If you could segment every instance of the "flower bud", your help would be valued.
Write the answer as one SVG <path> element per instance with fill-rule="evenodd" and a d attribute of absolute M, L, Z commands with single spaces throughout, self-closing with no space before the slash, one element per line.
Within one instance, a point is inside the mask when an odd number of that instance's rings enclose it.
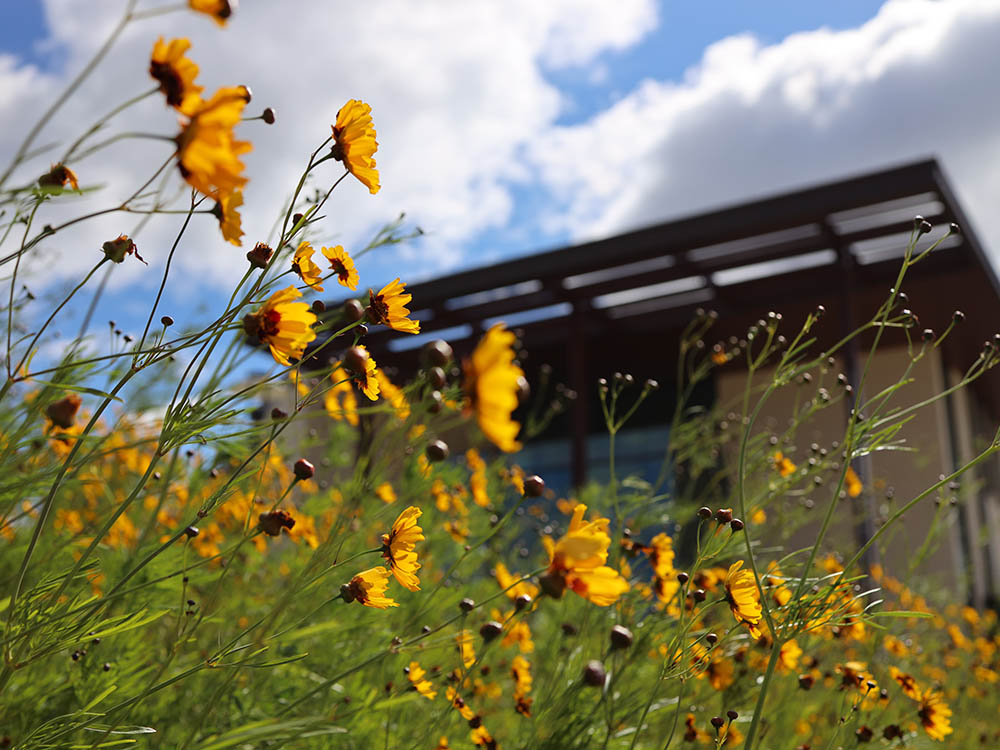
<path fill-rule="evenodd" d="M 603 687 L 606 680 L 606 671 L 602 663 L 596 660 L 591 660 L 586 666 L 583 673 L 583 680 L 586 685 L 594 687 Z"/>
<path fill-rule="evenodd" d="M 360 376 L 366 374 L 366 365 L 369 359 L 369 355 L 366 349 L 360 346 L 356 346 L 348 349 L 345 353 L 343 361 L 345 367 L 350 373 Z"/>
<path fill-rule="evenodd" d="M 515 610 L 519 612 L 525 609 L 530 605 L 532 601 L 532 597 L 527 594 L 521 594 L 516 597 L 514 601 Z"/>
<path fill-rule="evenodd" d="M 718 730 L 725 724 L 725 720 L 722 717 L 716 716 L 711 718 L 710 722 L 715 729 Z"/>
<path fill-rule="evenodd" d="M 255 268 L 262 269 L 266 268 L 273 254 L 273 249 L 264 243 L 258 242 L 252 250 L 246 253 L 246 257 L 251 266 Z"/>
<path fill-rule="evenodd" d="M 698 516 L 703 519 L 707 520 L 712 517 L 712 512 L 710 508 L 703 506 L 697 512 Z"/>
<path fill-rule="evenodd" d="M 494 621 L 488 621 L 482 625 L 479 632 L 484 641 L 488 643 L 496 639 L 502 632 L 503 628 L 500 622 Z"/>
<path fill-rule="evenodd" d="M 462 599 L 459 603 L 459 607 L 461 611 L 467 613 L 471 611 L 475 608 L 475 601 L 467 597 Z"/>
<path fill-rule="evenodd" d="M 730 527 L 732 531 L 736 532 L 741 531 L 744 527 L 743 521 L 735 517 L 730 523 Z"/>
<path fill-rule="evenodd" d="M 720 524 L 726 524 L 732 521 L 733 517 L 733 513 L 731 508 L 721 508 L 716 511 L 715 516 L 716 521 Z"/>
<path fill-rule="evenodd" d="M 199 527 L 191 525 L 185 528 L 184 533 L 189 539 L 194 538 L 198 536 L 200 532 Z"/>
<path fill-rule="evenodd" d="M 437 439 L 432 441 L 426 446 L 425 453 L 428 459 L 432 462 L 439 462 L 448 458 L 449 454 L 449 449 L 447 444 L 441 440 Z"/>
<path fill-rule="evenodd" d="M 453 351 L 451 346 L 444 340 L 435 340 L 427 344 L 424 350 L 428 360 L 431 365 L 443 368 L 453 359 Z"/>
<path fill-rule="evenodd" d="M 543 479 L 537 475 L 531 475 L 524 480 L 524 494 L 528 497 L 540 497 L 543 493 L 545 489 L 545 484 Z"/>
<path fill-rule="evenodd" d="M 445 387 L 447 383 L 446 375 L 444 371 L 441 367 L 435 366 L 429 369 L 427 373 L 428 380 L 435 389 L 440 389 Z"/>
<path fill-rule="evenodd" d="M 174 324 L 174 320 L 170 315 L 165 315 L 161 317 L 161 324 L 165 327 L 169 327 Z"/>
<path fill-rule="evenodd" d="M 364 315 L 364 308 L 360 301 L 356 299 L 348 299 L 343 306 L 343 311 L 346 319 L 350 322 L 356 322 L 362 319 Z"/>
<path fill-rule="evenodd" d="M 315 470 L 314 465 L 304 458 L 300 458 L 294 463 L 293 470 L 295 477 L 299 480 L 306 480 L 311 478 L 314 476 Z"/>
<path fill-rule="evenodd" d="M 632 631 L 623 626 L 616 625 L 611 628 L 610 635 L 610 640 L 612 649 L 627 649 L 632 645 L 634 638 Z"/>
<path fill-rule="evenodd" d="M 266 107 L 263 111 L 261 115 L 261 119 L 268 125 L 274 124 L 276 118 L 276 114 L 274 109 L 270 107 Z"/>

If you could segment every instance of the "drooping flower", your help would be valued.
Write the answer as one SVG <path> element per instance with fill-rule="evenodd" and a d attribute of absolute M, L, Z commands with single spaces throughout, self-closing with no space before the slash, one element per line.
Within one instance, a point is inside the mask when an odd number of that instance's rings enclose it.
<path fill-rule="evenodd" d="M 530 669 L 532 664 L 522 656 L 517 654 L 511 662 L 511 673 L 515 684 L 513 696 L 515 700 L 515 708 L 517 712 L 525 716 L 530 716 L 532 700 L 529 696 L 533 681 Z"/>
<path fill-rule="evenodd" d="M 167 104 L 180 111 L 190 111 L 200 99 L 203 88 L 194 82 L 199 70 L 198 66 L 183 54 L 192 46 L 187 38 L 174 38 L 167 44 L 161 36 L 154 45 L 151 57 L 149 73 L 160 85 L 160 91 L 165 95 Z"/>
<path fill-rule="evenodd" d="M 945 702 L 941 693 L 928 690 L 921 695 L 918 713 L 922 724 L 928 736 L 935 740 L 944 741 L 945 736 L 953 732 L 950 722 L 952 711 Z"/>
<path fill-rule="evenodd" d="M 242 176 L 244 166 L 239 157 L 252 149 L 251 143 L 237 140 L 232 129 L 240 122 L 244 108 L 250 99 L 249 90 L 243 86 L 220 88 L 207 102 L 197 98 L 185 103 L 184 113 L 190 118 L 177 138 L 179 170 L 189 184 L 204 195 L 216 198 L 241 188 L 246 184 L 247 178 Z"/>
<path fill-rule="evenodd" d="M 78 179 L 74 172 L 68 167 L 61 163 L 50 166 L 50 171 L 38 178 L 38 183 L 41 187 L 58 188 L 62 188 L 69 184 L 73 190 L 79 191 Z"/>
<path fill-rule="evenodd" d="M 489 330 L 478 344 L 471 357 L 464 362 L 464 388 L 468 401 L 468 410 L 474 414 L 484 435 L 503 451 L 512 452 L 520 449 L 520 443 L 516 439 L 521 424 L 511 419 L 511 415 L 518 405 L 518 397 L 525 373 L 515 362 L 514 343 L 516 337 L 499 322 Z"/>
<path fill-rule="evenodd" d="M 301 297 L 301 293 L 294 285 L 271 295 L 255 313 L 248 315 L 244 318 L 244 328 L 248 335 L 255 337 L 269 346 L 272 355 L 279 364 L 290 365 L 290 358 L 301 359 L 305 346 L 317 336 L 311 326 L 318 320 L 307 303 L 294 301 Z"/>
<path fill-rule="evenodd" d="M 338 111 L 336 124 L 332 126 L 334 144 L 332 153 L 335 159 L 342 162 L 347 170 L 352 174 L 374 194 L 380 190 L 379 176 L 373 156 L 377 149 L 376 132 L 373 125 L 370 105 L 352 98 Z"/>
<path fill-rule="evenodd" d="M 419 333 L 420 327 L 419 321 L 412 320 L 408 317 L 410 313 L 406 306 L 413 296 L 405 293 L 405 284 L 398 278 L 384 287 L 376 294 L 373 290 L 369 290 L 370 303 L 366 310 L 368 319 L 373 323 L 381 324 L 398 331 L 413 334 Z"/>
<path fill-rule="evenodd" d="M 747 625 L 752 638 L 761 638 L 761 633 L 756 625 L 761 621 L 762 612 L 757 585 L 752 571 L 741 569 L 744 561 L 738 560 L 731 565 L 725 578 L 726 598 L 736 622 Z"/>
<path fill-rule="evenodd" d="M 224 26 L 227 21 L 236 10 L 238 0 L 188 0 L 189 7 L 194 11 L 203 13 L 212 17 L 220 26 Z"/>
<path fill-rule="evenodd" d="M 557 542 L 546 536 L 543 541 L 549 556 L 549 568 L 541 580 L 543 590 L 557 599 L 565 588 L 569 588 L 579 595 L 600 606 L 607 606 L 613 603 L 625 592 L 629 590 L 629 584 L 617 571 L 605 565 L 610 544 L 610 538 L 607 532 L 609 519 L 599 517 L 587 523 L 582 519 L 587 507 L 578 503 L 571 519 L 568 532 Z"/>
<path fill-rule="evenodd" d="M 219 221 L 221 231 L 224 239 L 235 246 L 242 246 L 241 238 L 243 234 L 240 215 L 237 209 L 244 204 L 242 191 L 236 190 L 219 197 L 212 212 Z"/>
<path fill-rule="evenodd" d="M 900 670 L 894 666 L 890 666 L 889 671 L 892 678 L 900 687 L 905 695 L 911 699 L 917 701 L 921 699 L 922 692 L 913 676 Z"/>
<path fill-rule="evenodd" d="M 314 250 L 308 241 L 301 241 L 292 259 L 292 269 L 302 280 L 308 286 L 317 291 L 324 291 L 322 284 L 322 270 L 312 259 Z"/>
<path fill-rule="evenodd" d="M 392 598 L 385 596 L 391 573 L 383 567 L 378 566 L 362 572 L 354 576 L 349 583 L 342 587 L 342 595 L 347 602 L 356 601 L 366 606 L 382 609 L 399 605 Z"/>
<path fill-rule="evenodd" d="M 418 693 L 431 700 L 435 698 L 437 693 L 430 681 L 425 678 L 426 672 L 417 661 L 411 661 L 408 666 L 407 677 L 413 687 Z"/>
<path fill-rule="evenodd" d="M 419 591 L 419 580 L 416 573 L 420 567 L 415 550 L 416 543 L 424 539 L 421 527 L 417 523 L 423 511 L 411 505 L 399 515 L 394 523 L 390 532 L 382 536 L 382 555 L 389 563 L 392 573 L 400 584 L 412 591 Z"/>
<path fill-rule="evenodd" d="M 326 257 L 330 264 L 330 268 L 334 271 L 340 284 L 351 290 L 356 290 L 359 279 L 359 275 L 355 267 L 353 260 L 342 246 L 338 245 L 332 248 L 322 247 L 321 251 L 324 257 Z"/>
<path fill-rule="evenodd" d="M 364 361 L 364 373 L 355 373 L 354 378 L 355 382 L 367 398 L 372 401 L 377 401 L 380 390 L 380 383 L 377 376 L 378 372 L 377 365 L 373 357 L 369 355 Z M 366 350 L 364 346 L 359 345 L 357 348 Z"/>

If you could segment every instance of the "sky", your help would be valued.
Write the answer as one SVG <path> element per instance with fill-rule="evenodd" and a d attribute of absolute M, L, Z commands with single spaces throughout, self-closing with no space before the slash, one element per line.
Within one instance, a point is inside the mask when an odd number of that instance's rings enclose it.
<path fill-rule="evenodd" d="M 247 161 L 244 249 L 223 243 L 212 216 L 195 217 L 178 252 L 160 310 L 187 324 L 222 306 L 246 267 L 244 252 L 267 236 L 312 150 L 326 137 L 341 105 L 351 97 L 369 102 L 378 134 L 382 190 L 374 197 L 355 180 L 337 187 L 313 241 L 359 249 L 381 225 L 402 213 L 426 234 L 417 240 L 368 255 L 359 262 L 362 289 L 397 278 L 414 281 L 623 231 L 718 207 L 930 156 L 939 157 L 973 223 L 994 259 L 1000 250 L 1000 76 L 1000 0 L 779 1 L 577 0 L 373 0 L 367 3 L 243 0 L 225 29 L 187 9 L 131 22 L 100 66 L 43 130 L 38 143 L 67 142 L 112 107 L 151 87 L 147 60 L 156 37 L 189 37 L 206 94 L 223 85 L 248 84 L 255 94 L 246 114 L 275 108 L 277 123 L 244 122 L 238 135 L 254 144 Z M 19 0 L 0 2 L 0 161 L 5 166 L 28 126 L 92 56 L 122 14 L 125 0 Z M 111 205 L 136 189 L 170 153 L 167 143 L 130 138 L 72 167 L 92 193 L 45 209 L 49 223 Z M 96 330 L 113 317 L 125 331 L 140 327 L 183 216 L 155 216 L 135 238 L 149 267 L 132 261 L 114 269 L 95 319 Z M 34 293 L 56 295 L 78 281 L 96 262 L 102 241 L 134 230 L 139 217 L 118 214 L 86 222 L 47 241 L 21 271 Z M 116 119 L 106 134 L 131 131 L 173 136 L 177 119 L 158 96 L 148 98 Z M 47 169 L 47 152 L 18 173 L 27 182 Z M 83 310 L 69 307 L 62 328 L 72 334 Z M 176 5 L 166 0 L 138 0 L 139 10 Z M 173 174 L 170 188 L 183 198 L 180 178 Z M 338 175 L 332 163 L 316 186 Z"/>

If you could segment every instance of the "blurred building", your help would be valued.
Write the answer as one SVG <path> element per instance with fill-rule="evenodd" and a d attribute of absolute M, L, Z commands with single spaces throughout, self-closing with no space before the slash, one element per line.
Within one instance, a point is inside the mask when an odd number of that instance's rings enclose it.
<path fill-rule="evenodd" d="M 822 304 L 827 312 L 815 330 L 819 352 L 871 318 L 894 284 L 918 214 L 936 227 L 917 244 L 918 252 L 940 237 L 952 222 L 962 227 L 907 273 L 903 288 L 922 328 L 945 329 L 958 309 L 968 318 L 915 365 L 902 403 L 918 402 L 957 383 L 995 332 L 1000 305 L 1000 284 L 937 162 L 925 161 L 661 224 L 615 237 L 520 258 L 410 286 L 414 316 L 421 321 L 422 334 L 407 337 L 379 327 L 365 338 L 379 361 L 392 361 L 405 375 L 419 368 L 419 348 L 431 339 L 446 338 L 460 355 L 467 354 L 487 327 L 500 320 L 519 332 L 530 381 L 537 383 L 542 365 L 551 368 L 552 377 L 580 395 L 517 459 L 563 492 L 607 475 L 607 439 L 595 385 L 598 378 L 622 371 L 641 381 L 653 377 L 662 385 L 618 439 L 616 455 L 619 476 L 631 473 L 653 480 L 661 468 L 674 404 L 679 338 L 699 307 L 719 314 L 706 343 L 744 337 L 749 327 L 773 310 L 782 313 L 786 335 Z M 900 434 L 917 453 L 884 453 L 858 464 L 866 487 L 845 532 L 866 539 L 888 507 L 909 499 L 980 452 L 1000 422 L 1000 377 L 996 371 L 918 412 Z M 947 527 L 920 569 L 950 572 L 964 598 L 978 605 L 996 601 L 1000 586 L 1000 461 L 994 458 L 960 483 L 957 504 L 944 523 L 930 497 L 891 540 L 889 571 L 905 567 L 933 522 Z M 910 363 L 904 333 L 898 328 L 883 337 L 865 389 L 869 395 L 894 382 Z M 738 398 L 747 382 L 744 368 L 735 363 L 720 367 L 691 397 L 696 405 L 724 404 Z M 805 460 L 811 441 L 824 445 L 844 433 L 846 410 L 826 409 L 798 435 L 796 460 Z M 793 411 L 794 387 L 777 392 L 759 425 L 779 430 Z M 870 336 L 845 349 L 832 367 L 856 384 Z"/>

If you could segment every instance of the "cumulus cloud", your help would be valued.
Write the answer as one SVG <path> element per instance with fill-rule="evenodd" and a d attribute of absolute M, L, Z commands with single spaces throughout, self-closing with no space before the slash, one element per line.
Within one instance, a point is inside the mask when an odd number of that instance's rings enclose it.
<path fill-rule="evenodd" d="M 1000 68 L 1000 4 L 994 0 L 892 0 L 860 28 L 838 31 L 823 29 L 795 34 L 767 47 L 750 35 L 728 38 L 710 46 L 680 82 L 647 80 L 607 110 L 578 125 L 553 128 L 532 148 L 532 156 L 556 204 L 548 219 L 548 229 L 562 229 L 578 239 L 604 236 L 692 212 L 929 156 L 940 158 L 973 222 L 995 254 L 1000 252 L 1000 222 L 995 211 L 1000 189 L 1000 110 L 996 73 Z"/>
<path fill-rule="evenodd" d="M 249 182 L 243 224 L 250 244 L 267 236 L 279 207 L 296 183 L 308 153 L 325 138 L 340 106 L 350 97 L 370 102 L 381 145 L 377 157 L 384 189 L 374 198 L 357 183 L 345 182 L 333 196 L 321 235 L 354 248 L 378 226 L 405 210 L 410 219 L 430 232 L 418 251 L 403 249 L 395 261 L 430 274 L 464 260 L 461 247 L 482 231 L 509 222 L 514 187 L 529 176 L 519 165 L 525 148 L 549 129 L 560 113 L 561 95 L 545 78 L 546 69 L 591 65 L 602 53 L 631 45 L 656 24 L 654 0 L 567 0 L 482 3 L 448 0 L 415 5 L 407 0 L 352 3 L 244 2 L 227 28 L 220 30 L 207 18 L 186 11 L 133 22 L 95 74 L 44 131 L 38 143 L 65 140 L 119 102 L 151 86 L 147 73 L 149 51 L 157 36 L 189 36 L 207 93 L 222 85 L 249 84 L 255 93 L 248 115 L 272 105 L 278 112 L 278 124 L 246 123 L 240 133 L 255 144 L 246 159 Z M 0 121 L 28 124 L 90 57 L 116 22 L 125 3 L 45 0 L 49 36 L 40 47 L 63 60 L 56 74 L 0 55 Z M 111 205 L 128 195 L 171 151 L 168 143 L 128 140 L 76 166 L 83 184 L 109 187 L 71 207 L 74 214 Z M 224 285 L 246 267 L 242 252 L 223 243 L 211 217 L 197 217 L 176 260 L 179 271 Z M 45 244 L 50 254 L 44 270 L 50 278 L 72 278 L 93 264 L 101 240 L 132 228 L 140 218 L 116 214 L 81 225 L 70 249 L 59 233 Z M 172 134 L 177 120 L 156 96 L 122 114 L 105 136 L 124 130 Z M 177 217 L 157 217 L 144 228 L 139 245 L 155 271 L 163 262 L 180 222 Z M 117 269 L 112 284 L 147 283 L 156 275 L 136 265 Z M 9 127 L 0 132 L 0 155 L 12 154 L 24 130 Z M 48 167 L 48 153 L 20 173 L 28 181 Z M 332 162 L 324 177 L 330 182 L 339 173 Z M 59 219 L 58 211 L 43 220 Z"/>

